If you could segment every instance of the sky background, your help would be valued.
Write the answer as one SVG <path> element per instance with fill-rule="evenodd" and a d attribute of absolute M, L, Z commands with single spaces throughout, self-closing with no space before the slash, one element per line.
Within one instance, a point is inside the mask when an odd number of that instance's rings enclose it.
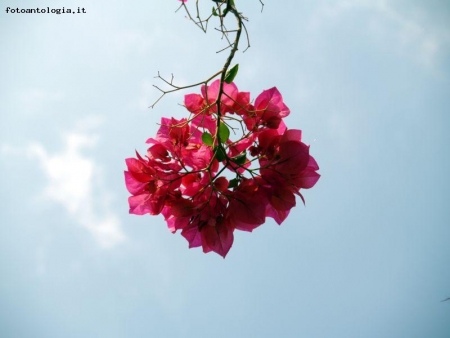
<path fill-rule="evenodd" d="M 0 208 L 0 337 L 84 337 L 386 337 L 450 337 L 450 302 L 440 302 L 450 296 L 450 214 L 449 210 L 450 170 L 450 3 L 446 0 L 340 0 L 278 1 L 266 0 L 263 13 L 258 0 L 234 1 L 248 19 L 251 48 L 235 57 L 241 68 L 235 82 L 241 90 L 251 92 L 253 98 L 263 90 L 277 85 L 291 111 L 286 125 L 301 130 L 319 164 L 322 177 L 313 189 L 305 191 L 306 207 L 299 202 L 281 227 L 271 220 L 251 233 L 236 232 L 234 245 L 225 260 L 215 254 L 203 254 L 200 248 L 190 250 L 183 236 L 170 234 L 161 216 L 129 216 L 123 174 L 125 158 L 146 150 L 145 140 L 155 135 L 161 117 L 184 117 L 183 96 L 198 89 L 166 96 L 153 110 L 147 108 L 157 97 L 155 74 L 173 75 L 179 85 L 201 81 L 220 69 L 227 55 L 215 52 L 225 46 L 213 22 L 206 36 L 178 11 L 178 1 L 33 0 L 25 1 L 0 0 Z M 86 14 L 6 14 L 6 7 L 86 8 Z M 203 0 L 207 14 L 212 1 Z"/>

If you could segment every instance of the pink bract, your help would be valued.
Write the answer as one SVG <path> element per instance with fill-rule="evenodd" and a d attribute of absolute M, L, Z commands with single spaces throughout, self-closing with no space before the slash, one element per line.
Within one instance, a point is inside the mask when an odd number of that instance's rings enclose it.
<path fill-rule="evenodd" d="M 130 213 L 139 215 L 148 214 L 155 215 L 162 214 L 170 231 L 174 233 L 180 231 L 189 243 L 189 248 L 201 246 L 204 252 L 214 252 L 225 258 L 233 244 L 235 230 L 250 232 L 265 223 L 267 217 L 273 218 L 279 225 L 285 220 L 296 203 L 296 194 L 305 202 L 300 190 L 312 188 L 320 178 L 318 164 L 309 152 L 309 146 L 302 142 L 302 132 L 297 129 L 288 129 L 283 119 L 291 113 L 276 87 L 265 90 L 251 103 L 249 92 L 240 92 L 235 84 L 224 83 L 221 91 L 220 81 L 216 80 L 209 85 L 201 87 L 201 94 L 187 94 L 184 99 L 184 104 L 189 113 L 188 117 L 180 119 L 163 118 L 155 137 L 147 140 L 149 147 L 144 157 L 136 152 L 136 158 L 126 159 L 125 183 L 130 194 L 129 201 Z M 219 132 L 224 133 L 226 140 L 218 137 Z"/>

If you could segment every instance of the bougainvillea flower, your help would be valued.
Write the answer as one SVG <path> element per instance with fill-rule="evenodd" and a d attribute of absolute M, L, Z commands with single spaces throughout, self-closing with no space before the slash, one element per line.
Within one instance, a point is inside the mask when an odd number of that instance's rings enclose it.
<path fill-rule="evenodd" d="M 316 184 L 321 175 L 316 172 L 319 168 L 315 160 L 312 156 L 309 156 L 309 161 L 307 167 L 303 170 L 293 175 L 292 180 L 297 188 L 310 189 Z"/>
<path fill-rule="evenodd" d="M 186 94 L 184 103 L 186 108 L 193 114 L 197 114 L 202 112 L 209 115 L 217 112 L 217 107 L 215 104 L 218 98 L 220 85 L 220 80 L 216 80 L 208 86 L 203 85 L 201 88 L 202 95 L 196 94 Z M 224 113 L 232 112 L 239 95 L 239 99 L 244 102 L 246 97 L 239 94 L 238 89 L 234 83 L 229 84 L 224 82 L 223 87 L 223 91 L 221 97 L 221 112 Z"/>
<path fill-rule="evenodd" d="M 168 149 L 172 151 L 176 149 L 187 145 L 190 134 L 190 127 L 186 119 L 178 120 L 174 118 L 169 119 L 165 118 L 161 118 L 161 125 L 157 132 L 155 139 L 151 138 L 145 142 L 151 144 L 159 143 L 163 145 Z"/>
<path fill-rule="evenodd" d="M 282 96 L 276 87 L 272 88 L 264 91 L 256 98 L 254 106 L 255 112 L 257 116 L 261 121 L 265 125 L 269 128 L 277 129 L 281 121 L 281 119 L 289 115 L 290 111 L 288 107 L 284 104 Z"/>
<path fill-rule="evenodd" d="M 164 206 L 166 199 L 178 188 L 181 183 L 180 176 L 175 172 L 169 169 L 161 172 L 154 169 L 156 162 L 149 160 L 145 160 L 137 153 L 138 159 L 130 158 L 126 160 L 128 171 L 125 171 L 125 178 L 127 189 L 133 196 L 129 197 L 130 213 L 141 215 L 148 213 L 152 215 L 158 215 Z"/>
<path fill-rule="evenodd" d="M 220 101 L 222 106 L 220 111 L 223 113 L 227 113 L 231 111 L 233 106 L 237 99 L 238 95 L 238 90 L 237 86 L 233 83 L 229 84 L 224 82 L 223 85 L 223 93 Z M 201 89 L 202 95 L 207 103 L 212 104 L 218 99 L 219 93 L 220 84 L 220 80 L 215 80 L 211 85 L 207 86 L 202 85 Z M 217 109 L 214 106 L 213 109 Z"/>
<path fill-rule="evenodd" d="M 235 113 L 239 115 L 247 115 L 249 111 L 250 112 L 254 110 L 253 106 L 250 103 L 250 93 L 248 92 L 238 92 L 236 96 L 235 95 L 234 103 L 231 110 L 231 113 Z"/>
<path fill-rule="evenodd" d="M 190 248 L 195 247 L 202 246 L 204 253 L 212 251 L 217 253 L 225 258 L 233 243 L 233 233 L 234 229 L 230 223 L 222 215 L 226 210 L 227 200 L 223 197 L 219 197 L 213 193 L 210 200 L 201 202 L 197 205 L 196 212 L 190 218 L 188 222 L 184 222 L 181 234 L 188 240 Z M 171 224 L 175 225 L 175 221 L 171 221 Z"/>
<path fill-rule="evenodd" d="M 267 217 L 273 218 L 277 224 L 281 224 L 296 205 L 296 194 L 305 202 L 300 190 L 312 188 L 320 178 L 318 164 L 309 152 L 309 146 L 302 142 L 302 132 L 297 129 L 289 129 L 282 119 L 291 113 L 276 87 L 261 92 L 252 105 L 249 92 L 240 92 L 234 83 L 224 83 L 222 89 L 218 80 L 201 88 L 201 94 L 187 94 L 184 99 L 184 104 L 189 113 L 188 119 L 162 118 L 156 136 L 147 140 L 149 146 L 145 158 L 136 152 L 136 158 L 126 159 L 125 183 L 130 194 L 129 200 L 130 212 L 138 215 L 149 214 L 153 215 L 162 214 L 170 231 L 174 233 L 180 231 L 189 243 L 189 248 L 202 247 L 204 253 L 213 252 L 225 257 L 232 246 L 236 230 L 251 232 L 266 222 Z M 220 104 L 216 101 L 220 95 Z"/>

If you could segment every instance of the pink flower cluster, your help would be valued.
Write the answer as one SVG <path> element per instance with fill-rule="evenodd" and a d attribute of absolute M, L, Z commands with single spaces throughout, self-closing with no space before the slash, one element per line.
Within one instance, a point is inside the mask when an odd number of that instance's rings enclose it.
<path fill-rule="evenodd" d="M 280 225 L 296 204 L 295 194 L 302 197 L 300 190 L 313 187 L 319 178 L 317 163 L 309 153 L 309 147 L 301 141 L 301 131 L 287 128 L 283 120 L 290 112 L 276 87 L 261 92 L 252 105 L 249 92 L 239 92 L 235 84 L 223 84 L 223 91 L 219 102 L 220 81 L 216 80 L 210 86 L 201 88 L 202 94 L 190 94 L 185 96 L 184 105 L 190 113 L 189 118 L 177 119 L 162 118 L 156 137 L 146 140 L 150 146 L 145 157 L 136 153 L 137 158 L 126 159 L 128 169 L 125 173 L 126 186 L 131 195 L 129 199 L 130 213 L 141 215 L 148 213 L 152 215 L 162 214 L 171 232 L 179 231 L 188 240 L 190 248 L 202 246 L 204 253 L 213 251 L 225 258 L 233 243 L 233 234 L 235 230 L 251 231 L 264 223 L 267 217 L 271 217 Z"/>

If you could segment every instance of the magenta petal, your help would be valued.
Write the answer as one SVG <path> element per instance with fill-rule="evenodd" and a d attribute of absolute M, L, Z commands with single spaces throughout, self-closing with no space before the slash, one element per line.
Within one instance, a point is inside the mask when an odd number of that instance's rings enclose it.
<path fill-rule="evenodd" d="M 202 241 L 200 232 L 199 232 L 197 224 L 191 223 L 182 230 L 181 235 L 186 238 L 186 239 L 189 243 L 189 248 L 198 247 L 202 245 Z"/>
<path fill-rule="evenodd" d="M 244 222 L 240 220 L 236 220 L 236 218 L 233 222 L 233 224 L 237 230 L 251 232 L 258 227 L 264 223 L 252 223 L 252 224 Z"/>
<path fill-rule="evenodd" d="M 281 143 L 291 141 L 295 141 L 300 142 L 301 140 L 302 132 L 301 130 L 293 129 L 288 129 L 287 131 L 286 129 L 280 141 Z"/>
<path fill-rule="evenodd" d="M 244 196 L 244 194 L 236 194 L 236 196 L 230 203 L 229 209 L 230 219 L 235 227 L 237 229 L 250 232 L 257 227 L 264 223 L 265 219 L 265 204 L 261 199 L 262 196 Z"/>
<path fill-rule="evenodd" d="M 248 137 L 243 139 L 234 144 L 233 149 L 235 150 L 235 154 L 233 154 L 234 156 L 239 154 L 250 147 L 254 142 L 257 134 L 253 133 Z"/>
<path fill-rule="evenodd" d="M 205 102 L 202 96 L 198 94 L 187 94 L 189 95 L 185 95 L 184 103 L 186 107 L 190 112 L 195 114 L 200 112 Z"/>
<path fill-rule="evenodd" d="M 290 212 L 290 210 L 279 210 L 275 209 L 272 205 L 268 204 L 266 208 L 266 216 L 274 219 L 278 225 L 281 225 L 284 220 L 286 219 Z"/>
<path fill-rule="evenodd" d="M 149 196 L 148 194 L 140 194 L 142 195 L 131 196 L 128 198 L 129 206 L 129 212 L 130 214 L 143 215 L 147 213 L 150 213 L 150 209 L 148 203 L 147 203 Z"/>
<path fill-rule="evenodd" d="M 184 229 L 189 223 L 190 217 L 172 217 L 166 220 L 169 230 L 173 233 L 177 231 L 175 230 Z"/>
<path fill-rule="evenodd" d="M 280 144 L 279 153 L 281 157 L 279 166 L 277 166 L 280 172 L 286 173 L 290 173 L 294 174 L 299 172 L 306 168 L 309 161 L 309 147 L 304 144 L 300 142 L 294 141 L 289 141 Z"/>
<path fill-rule="evenodd" d="M 135 195 L 143 192 L 147 184 L 148 183 L 138 181 L 127 171 L 124 172 L 125 176 L 125 181 L 127 190 L 132 194 Z"/>
<path fill-rule="evenodd" d="M 224 105 L 228 106 L 229 111 L 234 104 L 237 99 L 238 93 L 238 89 L 234 83 L 229 84 L 225 83 L 223 85 L 223 93 L 221 97 L 221 101 Z M 207 102 L 211 103 L 217 100 L 218 95 L 220 87 L 220 80 L 216 80 L 206 87 L 202 85 L 201 90 L 203 96 Z"/>
<path fill-rule="evenodd" d="M 265 90 L 256 98 L 255 103 L 255 109 L 262 111 L 268 111 L 272 113 L 277 113 L 279 117 L 285 117 L 289 115 L 290 111 L 288 107 L 284 103 L 281 94 L 276 87 L 274 87 L 267 90 Z"/>
<path fill-rule="evenodd" d="M 290 190 L 281 188 L 279 189 L 275 189 L 272 193 L 270 197 L 270 203 L 275 209 L 280 210 L 289 210 L 296 205 L 295 196 Z"/>
<path fill-rule="evenodd" d="M 201 232 L 202 240 L 202 246 L 205 253 L 213 251 L 225 258 L 231 247 L 233 243 L 234 238 L 233 234 L 233 230 L 224 224 L 218 224 L 214 226 L 207 225 L 203 228 Z"/>
<path fill-rule="evenodd" d="M 169 154 L 166 148 L 161 144 L 155 144 L 148 149 L 148 154 L 151 158 L 160 160 L 164 161 L 168 161 L 170 160 L 168 156 Z"/>
<path fill-rule="evenodd" d="M 277 131 L 279 135 L 282 135 L 287 129 L 286 125 L 282 119 L 278 127 Z"/>
<path fill-rule="evenodd" d="M 295 183 L 298 188 L 308 189 L 313 187 L 317 182 L 319 179 L 321 175 L 316 172 L 312 169 L 307 168 L 299 174 L 297 178 L 295 179 Z"/>
<path fill-rule="evenodd" d="M 141 171 L 144 166 L 141 162 L 134 158 L 127 158 L 125 160 L 128 170 L 133 172 L 140 171 Z"/>
<path fill-rule="evenodd" d="M 319 170 L 319 167 L 315 159 L 311 156 L 310 156 L 308 164 L 308 168 L 309 167 L 315 170 Z"/>
<path fill-rule="evenodd" d="M 171 213 L 176 217 L 188 217 L 192 215 L 193 213 L 193 204 L 190 200 L 182 199 L 178 199 L 171 207 Z"/>
<path fill-rule="evenodd" d="M 236 113 L 240 115 L 244 115 L 248 113 L 249 108 L 251 109 L 253 107 L 249 107 L 250 100 L 250 93 L 248 92 L 239 92 L 236 97 L 236 101 L 233 106 L 232 110 Z"/>
<path fill-rule="evenodd" d="M 269 148 L 273 144 L 278 142 L 279 135 L 276 130 L 269 129 L 263 131 L 259 133 L 258 137 L 259 145 L 264 150 Z"/>
<path fill-rule="evenodd" d="M 143 163 L 143 161 L 135 159 L 136 158 L 128 158 L 127 160 L 126 158 L 126 163 L 129 173 L 137 180 L 141 182 L 148 182 L 152 180 L 152 174 L 154 170 Z"/>

